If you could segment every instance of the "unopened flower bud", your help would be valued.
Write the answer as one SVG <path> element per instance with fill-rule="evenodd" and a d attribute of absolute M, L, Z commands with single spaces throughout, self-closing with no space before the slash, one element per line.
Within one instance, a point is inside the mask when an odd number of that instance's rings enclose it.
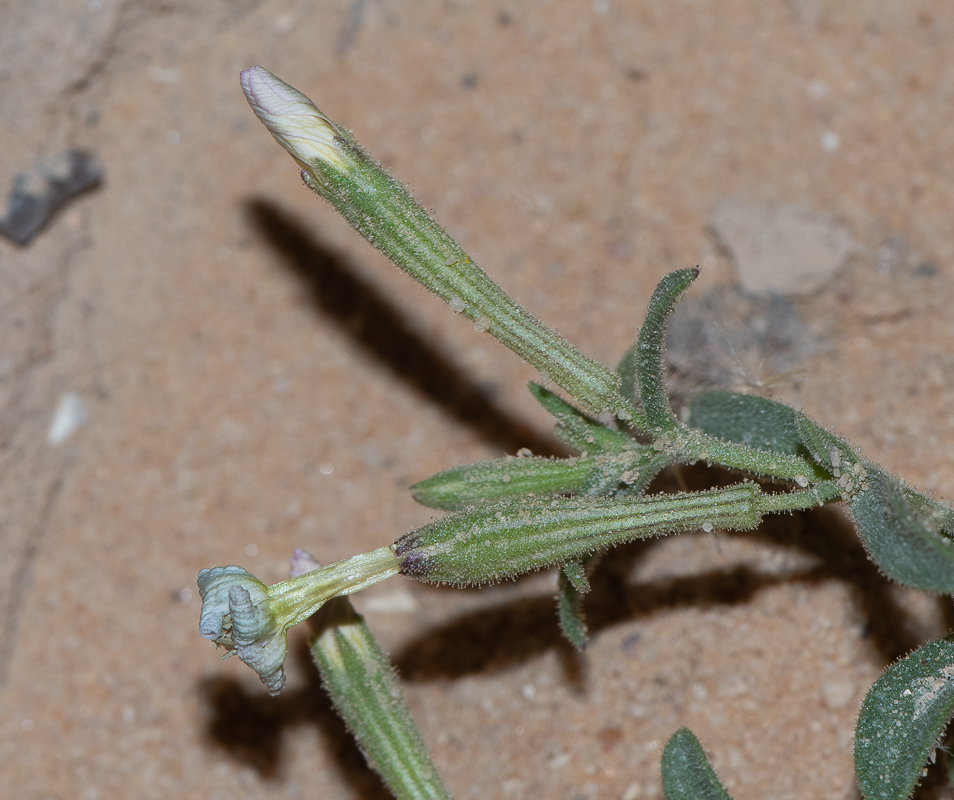
<path fill-rule="evenodd" d="M 346 151 L 343 146 L 351 137 L 333 123 L 303 94 L 260 66 L 254 66 L 241 72 L 241 84 L 252 109 L 280 145 L 294 157 L 302 167 L 309 171 L 321 164 L 329 164 L 348 171 L 349 166 L 344 156 Z"/>

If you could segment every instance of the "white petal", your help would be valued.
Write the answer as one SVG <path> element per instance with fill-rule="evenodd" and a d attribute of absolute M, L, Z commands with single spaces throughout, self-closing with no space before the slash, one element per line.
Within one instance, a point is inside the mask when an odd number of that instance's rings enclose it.
<path fill-rule="evenodd" d="M 256 66 L 245 70 L 241 73 L 241 83 L 249 103 L 255 113 L 277 141 L 298 161 L 306 167 L 316 162 L 331 162 L 340 168 L 349 169 L 342 157 L 335 142 L 340 139 L 340 133 L 331 121 L 303 94 L 260 66 Z"/>
<path fill-rule="evenodd" d="M 229 599 L 229 591 L 233 586 L 260 587 L 261 594 L 265 595 L 265 586 L 252 575 L 239 566 L 232 565 L 225 567 L 217 567 L 213 569 L 203 569 L 198 576 L 198 586 L 203 605 L 200 615 L 200 632 L 204 639 L 215 640 L 222 636 L 224 619 L 230 614 Z"/>

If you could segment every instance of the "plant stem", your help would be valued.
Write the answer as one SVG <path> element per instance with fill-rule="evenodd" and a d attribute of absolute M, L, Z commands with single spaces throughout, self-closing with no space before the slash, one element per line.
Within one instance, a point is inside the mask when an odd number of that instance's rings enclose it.
<path fill-rule="evenodd" d="M 345 596 L 331 601 L 309 622 L 316 634 L 311 643 L 311 653 L 336 710 L 345 721 L 373 769 L 380 775 L 397 800 L 450 800 L 450 796 L 430 758 L 424 741 L 413 719 L 393 668 L 361 617 Z"/>

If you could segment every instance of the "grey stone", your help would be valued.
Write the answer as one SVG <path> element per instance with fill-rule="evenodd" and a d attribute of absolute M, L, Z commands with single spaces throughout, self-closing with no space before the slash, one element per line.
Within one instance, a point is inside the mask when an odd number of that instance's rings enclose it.
<path fill-rule="evenodd" d="M 717 202 L 711 220 L 711 228 L 732 259 L 739 283 L 744 290 L 753 293 L 808 294 L 820 288 L 843 264 L 848 256 L 859 249 L 847 229 L 830 216 L 798 203 L 774 203 L 757 198 L 733 194 Z"/>

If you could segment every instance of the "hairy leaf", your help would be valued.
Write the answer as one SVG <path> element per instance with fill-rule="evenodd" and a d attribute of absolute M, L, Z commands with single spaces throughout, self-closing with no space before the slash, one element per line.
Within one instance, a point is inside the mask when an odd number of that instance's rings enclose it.
<path fill-rule="evenodd" d="M 581 594 L 586 594 L 591 590 L 588 582 L 586 566 L 583 559 L 566 562 L 561 568 L 561 573 L 577 593 Z"/>
<path fill-rule="evenodd" d="M 844 471 L 848 471 L 860 461 L 859 457 L 846 442 L 823 428 L 801 412 L 795 412 L 795 423 L 800 439 L 809 452 L 816 463 L 833 474 L 837 477 Z"/>
<path fill-rule="evenodd" d="M 569 446 L 581 452 L 587 452 L 592 455 L 601 452 L 615 452 L 633 444 L 633 439 L 627 434 L 611 430 L 601 423 L 577 409 L 554 393 L 531 381 L 529 385 L 530 392 L 545 409 L 556 418 L 555 434 L 562 441 Z"/>
<path fill-rule="evenodd" d="M 687 405 L 688 417 L 685 422 L 691 427 L 713 436 L 759 449 L 778 453 L 808 457 L 809 453 L 801 441 L 795 423 L 795 410 L 782 404 L 754 395 L 746 395 L 723 390 L 711 390 L 699 394 L 692 398 Z"/>
<path fill-rule="evenodd" d="M 561 631 L 573 647 L 581 651 L 585 648 L 587 641 L 587 629 L 582 609 L 582 595 L 590 590 L 583 561 L 572 561 L 564 564 L 560 571 L 558 583 L 557 608 Z"/>
<path fill-rule="evenodd" d="M 954 637 L 948 637 L 923 646 L 888 668 L 870 689 L 863 703 L 856 730 L 854 756 L 855 769 L 859 785 L 866 800 L 903 800 L 910 797 L 922 773 L 954 711 Z"/>
<path fill-rule="evenodd" d="M 638 336 L 636 345 L 635 366 L 640 398 L 651 432 L 658 433 L 675 430 L 678 424 L 670 406 L 665 386 L 664 375 L 663 351 L 666 320 L 683 293 L 699 274 L 698 268 L 686 268 L 669 273 L 659 283 L 651 299 L 648 311 Z"/>
<path fill-rule="evenodd" d="M 661 758 L 663 789 L 666 800 L 731 800 L 708 761 L 699 740 L 688 728 L 683 727 L 674 734 L 666 744 Z"/>
<path fill-rule="evenodd" d="M 636 345 L 635 343 L 627 349 L 617 366 L 616 371 L 620 379 L 620 392 L 624 399 L 634 404 L 638 402 L 638 387 L 636 371 Z"/>
<path fill-rule="evenodd" d="M 863 463 L 862 488 L 850 501 L 849 507 L 863 544 L 872 559 L 887 576 L 911 587 L 933 592 L 954 593 L 954 541 L 949 534 L 954 518 L 954 511 L 904 487 L 877 465 L 867 461 Z"/>

